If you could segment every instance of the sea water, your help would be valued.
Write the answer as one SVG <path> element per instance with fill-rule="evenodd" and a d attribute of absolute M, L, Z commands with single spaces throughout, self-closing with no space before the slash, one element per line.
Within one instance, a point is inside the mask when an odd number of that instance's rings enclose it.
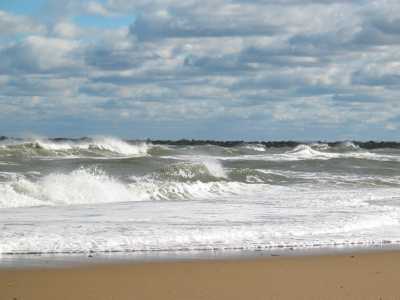
<path fill-rule="evenodd" d="M 300 249 L 385 245 L 400 244 L 400 150 L 393 148 L 367 150 L 348 142 L 331 146 L 320 143 L 309 143 L 291 147 L 267 148 L 261 144 L 241 144 L 231 147 L 208 145 L 158 145 L 141 141 L 128 142 L 114 138 L 101 137 L 80 140 L 20 139 L 3 139 L 0 143 L 0 256 L 30 254 L 114 253 L 164 251 L 178 251 L 188 253 L 198 251 L 237 250 L 248 251 L 283 248 Z"/>

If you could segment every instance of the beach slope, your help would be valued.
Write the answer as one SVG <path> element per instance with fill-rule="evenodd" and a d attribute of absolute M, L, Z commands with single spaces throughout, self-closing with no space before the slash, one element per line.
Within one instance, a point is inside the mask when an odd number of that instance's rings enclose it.
<path fill-rule="evenodd" d="M 384 252 L 336 255 L 262 258 L 258 259 L 192 261 L 172 262 L 151 262 L 123 264 L 104 264 L 73 266 L 58 268 L 30 268 L 0 269 L 0 300 L 17 300 L 91 299 L 161 299 L 165 300 L 228 299 L 394 299 L 400 298 L 400 252 Z"/>

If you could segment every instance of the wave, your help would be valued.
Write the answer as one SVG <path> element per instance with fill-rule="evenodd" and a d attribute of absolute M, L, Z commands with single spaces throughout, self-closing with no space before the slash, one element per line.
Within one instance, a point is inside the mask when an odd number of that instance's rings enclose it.
<path fill-rule="evenodd" d="M 342 186 L 369 187 L 400 187 L 400 176 L 382 176 L 362 174 L 337 174 L 325 172 L 305 172 L 286 170 L 277 170 L 257 169 L 247 171 L 254 177 L 256 177 L 257 182 L 264 182 L 272 184 L 283 184 L 289 182 L 293 184 L 299 183 L 302 184 L 309 184 L 314 187 L 331 185 L 335 187 Z"/>
<path fill-rule="evenodd" d="M 313 191 L 319 187 L 327 188 L 348 187 L 365 188 L 386 187 L 398 187 L 400 183 L 400 178 L 354 175 L 338 175 L 320 172 L 314 173 L 277 170 L 251 169 L 242 169 L 230 170 L 226 178 L 216 177 L 209 171 L 205 165 L 195 164 L 179 163 L 143 176 L 131 176 L 123 180 L 109 175 L 103 170 L 96 168 L 81 168 L 68 173 L 54 173 L 41 177 L 37 174 L 27 174 L 23 175 L 10 172 L 0 172 L 0 208 L 9 208 L 39 206 L 62 206 L 66 205 L 95 204 L 140 201 L 179 200 L 230 199 L 237 197 L 241 199 L 261 198 L 273 191 L 284 191 L 291 188 Z"/>
<path fill-rule="evenodd" d="M 359 159 L 377 161 L 387 161 L 400 162 L 400 156 L 396 155 L 375 153 L 357 148 L 351 151 L 352 148 L 346 148 L 346 151 L 337 151 L 332 147 L 316 147 L 312 145 L 301 144 L 292 149 L 282 153 L 276 153 L 254 154 L 250 155 L 248 154 L 237 156 L 222 156 L 214 157 L 215 159 L 232 161 L 237 160 L 245 160 L 254 161 L 258 160 L 263 161 L 290 161 L 313 160 L 347 159 Z M 191 155 L 176 155 L 174 156 L 164 156 L 167 158 L 182 160 L 191 160 Z"/>
<path fill-rule="evenodd" d="M 115 178 L 96 168 L 87 169 L 81 168 L 66 174 L 54 173 L 35 180 L 22 175 L 8 177 L 8 181 L 0 183 L 0 208 L 5 208 L 35 206 L 50 206 L 84 204 L 98 204 L 103 203 L 160 200 L 178 200 L 201 199 L 224 196 L 240 195 L 255 191 L 256 186 L 250 186 L 245 183 L 238 182 L 216 181 L 203 182 L 199 180 L 183 182 L 171 177 L 167 180 L 154 175 L 141 177 L 132 176 L 128 182 Z M 184 168 L 180 175 L 191 177 L 185 173 Z M 217 168 L 217 173 L 221 171 Z"/>
<path fill-rule="evenodd" d="M 288 155 L 286 156 L 291 157 L 294 159 L 326 159 L 331 157 L 328 153 L 315 150 L 310 146 L 308 145 L 299 145 L 294 148 L 294 149 L 287 152 L 283 155 Z"/>
<path fill-rule="evenodd" d="M 343 141 L 345 142 L 341 142 L 333 148 L 347 150 L 357 150 L 361 149 L 360 146 L 359 146 L 354 143 L 350 141 Z"/>
<path fill-rule="evenodd" d="M 265 146 L 261 144 L 248 144 L 243 147 L 246 149 L 247 149 L 257 152 L 265 152 L 266 150 Z"/>
<path fill-rule="evenodd" d="M 400 157 L 398 156 L 386 154 L 379 154 L 363 150 L 356 145 L 350 142 L 346 142 L 335 147 L 330 147 L 326 149 L 329 151 L 322 151 L 314 149 L 308 145 L 300 145 L 282 155 L 281 154 L 281 158 L 286 158 L 289 160 L 319 160 L 340 159 L 338 158 L 346 159 L 351 158 L 356 159 L 360 159 L 382 161 L 400 161 Z"/>
<path fill-rule="evenodd" d="M 321 151 L 322 151 L 330 149 L 330 146 L 328 144 L 324 143 L 313 143 L 309 145 L 311 148 Z"/>
<path fill-rule="evenodd" d="M 232 250 L 254 250 L 290 247 L 307 248 L 346 245 L 362 245 L 399 242 L 398 234 L 399 216 L 398 209 L 381 207 L 348 201 L 348 196 L 339 191 L 335 196 L 328 191 L 319 195 L 318 191 L 312 194 L 304 193 L 300 198 L 297 191 L 293 190 L 286 194 L 288 201 L 282 201 L 281 191 L 275 191 L 271 199 L 260 205 L 247 205 L 229 202 L 220 204 L 212 203 L 212 207 L 202 202 L 193 207 L 184 203 L 176 203 L 169 209 L 164 205 L 149 205 L 125 206 L 81 207 L 77 210 L 73 210 L 73 215 L 78 214 L 80 218 L 65 219 L 66 210 L 61 208 L 49 209 L 43 211 L 35 210 L 29 212 L 29 223 L 22 219 L 13 220 L 11 211 L 7 216 L 15 225 L 12 232 L 1 233 L 0 254 L 43 253 L 125 252 L 148 251 Z M 351 197 L 369 199 L 369 195 L 360 195 L 360 191 L 352 191 Z M 311 216 L 320 214 L 324 216 L 316 219 Z M 342 214 L 347 212 L 358 212 L 352 215 Z M 388 228 L 396 233 L 392 237 Z M 40 221 L 32 221 L 40 215 Z M 307 212 L 310 217 L 304 216 Z"/>
<path fill-rule="evenodd" d="M 33 181 L 21 175 L 11 182 L 3 183 L 0 187 L 0 191 L 3 196 L 0 200 L 0 208 L 11 207 L 32 206 L 45 205 L 58 205 L 92 203 L 100 203 L 132 200 L 132 196 L 126 186 L 117 180 L 96 169 L 88 170 L 82 168 L 74 171 L 68 174 L 60 174 L 56 173 L 45 176 L 37 181 Z"/>
<path fill-rule="evenodd" d="M 276 251 L 322 249 L 322 250 L 346 247 L 356 247 L 357 251 L 362 247 L 371 250 L 371 246 L 380 247 L 390 245 L 398 247 L 400 243 L 399 237 L 389 238 L 382 238 L 376 237 L 372 238 L 352 236 L 351 238 L 334 238 L 324 237 L 311 233 L 305 234 L 296 240 L 295 234 L 291 239 L 281 233 L 273 233 L 263 228 L 235 228 L 234 234 L 231 229 L 223 231 L 212 230 L 208 232 L 191 230 L 181 232 L 175 231 L 175 237 L 170 231 L 167 235 L 161 232 L 144 232 L 143 237 L 133 236 L 127 236 L 117 232 L 112 235 L 101 235 L 95 236 L 74 231 L 66 237 L 58 233 L 54 233 L 48 236 L 36 232 L 31 236 L 22 239 L 18 237 L 8 237 L 0 247 L 0 257 L 4 255 L 59 255 L 82 254 L 125 254 L 129 253 L 142 254 L 161 253 L 174 255 L 188 253 L 191 257 L 204 251 L 212 251 L 215 255 L 215 251 L 249 251 L 272 250 Z M 377 222 L 378 226 L 386 226 Z M 395 222 L 387 222 L 390 226 Z"/>
<path fill-rule="evenodd" d="M 219 161 L 210 159 L 205 159 L 201 161 L 184 162 L 167 165 L 159 171 L 152 174 L 148 176 L 154 179 L 163 180 L 169 180 L 167 181 L 176 180 L 181 182 L 190 181 L 201 181 L 206 182 L 211 181 L 215 181 L 228 179 L 228 175 L 227 172 Z"/>
<path fill-rule="evenodd" d="M 45 176 L 35 173 L 18 174 L 11 172 L 0 172 L 0 208 L 9 208 L 39 206 L 61 206 L 66 205 L 95 204 L 139 201 L 186 200 L 247 198 L 251 199 L 264 197 L 268 193 L 279 190 L 286 191 L 287 188 L 304 189 L 312 191 L 319 188 L 356 187 L 354 188 L 398 187 L 400 183 L 400 176 L 374 176 L 345 174 L 341 175 L 321 172 L 304 172 L 285 170 L 252 169 L 248 168 L 225 170 L 220 174 L 222 166 L 213 166 L 195 163 L 177 163 L 143 176 L 130 176 L 124 180 L 111 176 L 101 169 L 97 168 L 80 168 L 68 173 L 53 173 Z M 227 177 L 218 177 L 222 175 Z"/>
<path fill-rule="evenodd" d="M 227 175 L 222 165 L 218 160 L 210 158 L 205 158 L 207 159 L 203 159 L 200 161 L 205 167 L 212 176 L 220 178 L 227 178 Z"/>
<path fill-rule="evenodd" d="M 320 143 L 300 144 L 287 151 L 279 153 L 275 151 L 263 154 L 245 153 L 232 158 L 232 156 L 218 157 L 218 159 L 225 160 L 254 160 L 277 161 L 315 160 L 326 160 L 343 158 L 344 159 L 350 158 L 383 161 L 400 161 L 400 156 L 390 154 L 374 153 L 362 148 L 353 142 L 345 141 L 346 142 L 328 143 Z M 257 145 L 250 144 L 245 146 L 245 148 L 255 151 L 262 152 L 266 152 L 267 150 L 263 144 Z M 258 145 L 263 148 L 258 149 Z"/>
<path fill-rule="evenodd" d="M 143 142 L 131 143 L 115 138 L 109 137 L 98 137 L 93 139 L 73 140 L 66 140 L 58 141 L 47 139 L 17 140 L 9 140 L 3 141 L 0 145 L 0 154 L 5 153 L 9 155 L 48 156 L 115 156 L 143 156 L 147 155 L 151 145 Z"/>
<path fill-rule="evenodd" d="M 79 158 L 111 159 L 149 156 L 164 159 L 175 159 L 201 163 L 208 168 L 214 177 L 227 178 L 224 169 L 220 167 L 222 160 L 246 160 L 279 161 L 314 160 L 345 159 L 349 158 L 381 161 L 400 161 L 400 157 L 395 150 L 386 153 L 378 152 L 370 152 L 361 148 L 353 142 L 345 142 L 332 144 L 322 143 L 300 144 L 289 150 L 276 148 L 270 149 L 263 144 L 242 144 L 232 147 L 224 147 L 217 145 L 182 146 L 160 145 L 154 145 L 148 142 L 126 141 L 111 137 L 97 137 L 71 140 L 63 139 L 45 139 L 41 138 L 20 140 L 14 139 L 0 140 L 0 158 L 5 158 L 0 161 L 0 165 L 15 164 L 9 158 L 31 157 L 44 159 Z"/>

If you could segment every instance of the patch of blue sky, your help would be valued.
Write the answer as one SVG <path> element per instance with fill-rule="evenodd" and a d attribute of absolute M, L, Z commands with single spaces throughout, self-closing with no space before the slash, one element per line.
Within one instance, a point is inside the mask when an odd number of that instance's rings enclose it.
<path fill-rule="evenodd" d="M 0 10 L 2 10 L 11 13 L 21 15 L 30 15 L 38 13 L 43 5 L 45 4 L 46 0 L 0 0 Z"/>
<path fill-rule="evenodd" d="M 135 21 L 135 17 L 131 15 L 106 17 L 101 16 L 87 15 L 81 15 L 73 18 L 74 22 L 80 26 L 85 27 L 89 27 L 109 29 L 115 29 L 123 27 L 127 27 Z"/>

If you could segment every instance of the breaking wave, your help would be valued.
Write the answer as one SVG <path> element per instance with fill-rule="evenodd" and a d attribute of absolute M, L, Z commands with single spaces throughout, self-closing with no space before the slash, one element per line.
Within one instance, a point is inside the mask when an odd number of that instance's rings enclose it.
<path fill-rule="evenodd" d="M 0 144 L 0 154 L 13 155 L 44 156 L 89 156 L 93 155 L 98 156 L 108 156 L 112 155 L 123 156 L 143 156 L 147 155 L 151 145 L 147 144 L 143 142 L 131 143 L 115 138 L 109 137 L 99 137 L 94 139 L 68 140 L 57 141 L 46 139 L 18 140 L 8 140 Z"/>
<path fill-rule="evenodd" d="M 314 150 L 311 146 L 307 145 L 299 145 L 292 150 L 287 152 L 286 155 L 291 156 L 294 158 L 303 159 L 312 159 L 310 158 L 319 159 L 324 159 L 328 158 L 326 153 L 316 150 Z"/>
<path fill-rule="evenodd" d="M 157 200 L 183 200 L 243 194 L 254 191 L 246 183 L 221 181 L 201 181 L 197 178 L 196 180 L 185 182 L 179 180 L 178 176 L 195 177 L 200 175 L 195 173 L 196 169 L 184 168 L 169 169 L 168 180 L 162 178 L 163 173 L 141 177 L 132 176 L 128 182 L 113 177 L 98 169 L 89 169 L 81 168 L 66 174 L 56 173 L 45 176 L 36 181 L 21 175 L 10 177 L 8 181 L 0 183 L 0 208 L 21 207 L 28 206 L 89 204 Z M 200 169 L 196 170 L 209 176 L 213 176 L 204 166 L 205 170 Z M 217 176 L 220 171 L 217 166 Z"/>
<path fill-rule="evenodd" d="M 360 148 L 359 146 L 354 144 L 355 143 L 348 141 L 347 141 L 339 143 L 337 146 L 333 147 L 337 149 L 350 150 L 359 150 Z"/>
<path fill-rule="evenodd" d="M 215 181 L 228 179 L 228 175 L 227 172 L 219 161 L 210 159 L 204 159 L 203 161 L 187 162 L 182 162 L 169 165 L 164 167 L 160 171 L 150 175 L 152 179 L 167 180 L 175 180 L 184 182 L 191 181 L 201 181 L 206 182 L 211 181 Z"/>
<path fill-rule="evenodd" d="M 355 144 L 354 147 L 348 145 L 344 146 L 331 147 L 325 144 L 313 144 L 309 145 L 305 144 L 301 144 L 292 149 L 282 153 L 276 153 L 254 154 L 252 155 L 248 154 L 237 156 L 222 156 L 216 157 L 220 160 L 245 160 L 254 161 L 258 160 L 263 161 L 289 161 L 312 160 L 348 159 L 359 159 L 377 161 L 389 161 L 400 162 L 400 155 L 383 154 L 375 153 L 358 148 Z M 182 155 L 178 156 L 170 156 L 170 158 L 181 159 L 190 159 L 189 155 Z"/>
<path fill-rule="evenodd" d="M 265 146 L 261 144 L 247 144 L 248 145 L 244 146 L 244 148 L 257 152 L 265 152 L 266 150 Z"/>
<path fill-rule="evenodd" d="M 399 156 L 379 154 L 360 149 L 358 146 L 350 142 L 347 142 L 334 147 L 321 148 L 317 147 L 315 148 L 309 145 L 300 145 L 282 155 L 281 158 L 286 158 L 289 160 L 302 160 L 315 159 L 324 160 L 344 158 L 344 159 L 348 158 L 361 159 L 383 161 L 400 161 L 400 157 Z"/>

